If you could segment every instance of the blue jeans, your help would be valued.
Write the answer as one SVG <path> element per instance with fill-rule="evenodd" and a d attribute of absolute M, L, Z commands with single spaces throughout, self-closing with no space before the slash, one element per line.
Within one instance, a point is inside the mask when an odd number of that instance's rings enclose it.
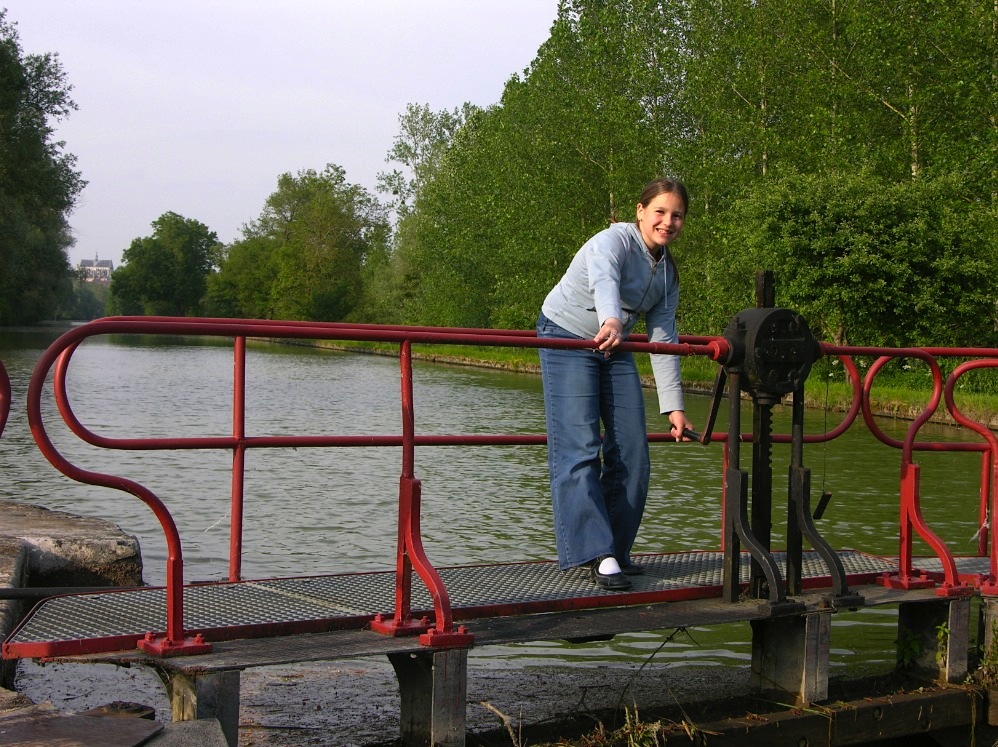
<path fill-rule="evenodd" d="M 540 348 L 548 443 L 548 454 L 553 512 L 559 564 L 561 570 L 584 564 L 602 555 L 612 555 L 623 565 L 630 564 L 630 553 L 641 521 L 649 487 L 650 465 L 643 390 L 631 352 L 618 352 L 608 356 L 593 350 Z M 537 325 L 538 337 L 581 339 L 540 314 Z M 606 431 L 601 446 L 600 423 Z"/>

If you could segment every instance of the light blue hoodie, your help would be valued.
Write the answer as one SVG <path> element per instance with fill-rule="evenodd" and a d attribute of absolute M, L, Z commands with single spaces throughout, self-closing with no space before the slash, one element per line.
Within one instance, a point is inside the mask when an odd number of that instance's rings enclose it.
<path fill-rule="evenodd" d="M 646 326 L 650 342 L 678 343 L 676 315 L 679 293 L 678 280 L 664 250 L 658 262 L 649 254 L 636 223 L 614 223 L 594 236 L 579 249 L 563 277 L 547 296 L 542 306 L 543 314 L 563 328 L 583 338 L 593 339 L 605 320 L 614 316 L 622 322 L 624 337 L 628 335 L 641 314 L 645 315 Z M 661 413 L 684 409 L 680 375 L 680 358 L 673 355 L 651 355 Z"/>

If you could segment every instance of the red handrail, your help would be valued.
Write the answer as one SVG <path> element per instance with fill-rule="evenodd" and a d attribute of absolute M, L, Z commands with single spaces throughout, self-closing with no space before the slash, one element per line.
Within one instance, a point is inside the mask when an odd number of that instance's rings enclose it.
<path fill-rule="evenodd" d="M 901 451 L 899 542 L 899 570 L 897 576 L 884 577 L 883 584 L 900 588 L 916 588 L 934 586 L 932 575 L 913 569 L 912 548 L 914 531 L 934 550 L 942 565 L 942 583 L 937 592 L 941 595 L 968 594 L 968 585 L 978 585 L 989 593 L 998 593 L 998 546 L 989 542 L 989 521 L 997 480 L 992 479 L 990 465 L 996 464 L 994 435 L 985 425 L 974 422 L 960 413 L 955 404 L 953 390 L 956 380 L 967 371 L 984 367 L 998 367 L 998 349 L 958 347 L 899 348 L 840 346 L 821 343 L 824 354 L 837 354 L 844 362 L 855 355 L 876 356 L 859 389 L 859 375 L 853 363 L 850 369 L 850 378 L 854 387 L 853 411 L 857 403 L 861 404 L 864 420 L 871 433 L 883 443 Z M 979 554 L 984 555 L 991 543 L 989 579 L 960 578 L 954 555 L 945 543 L 927 524 L 921 512 L 920 467 L 912 458 L 915 451 L 981 452 L 983 460 L 979 498 Z M 874 380 L 886 364 L 898 358 L 914 358 L 922 361 L 929 367 L 933 383 L 930 397 L 922 411 L 912 420 L 902 441 L 889 437 L 877 424 L 871 401 Z M 935 413 L 944 394 L 944 386 L 938 357 L 964 357 L 976 359 L 958 366 L 945 383 L 945 400 L 947 410 L 957 423 L 985 436 L 985 443 L 920 442 L 916 440 L 919 430 Z"/>
<path fill-rule="evenodd" d="M 11 389 L 10 380 L 2 361 L 0 361 L 0 436 L 2 436 L 7 421 L 11 406 Z"/>
<path fill-rule="evenodd" d="M 980 435 L 987 442 L 988 450 L 982 452 L 982 457 L 979 518 L 981 529 L 979 533 L 979 553 L 983 555 L 988 545 L 990 524 L 994 516 L 998 515 L 998 440 L 994 432 L 984 424 L 974 421 L 962 413 L 957 407 L 954 400 L 954 390 L 957 382 L 964 374 L 977 369 L 998 367 L 998 361 L 978 359 L 965 362 L 957 366 L 947 379 L 944 392 L 947 409 L 958 423 Z M 998 594 L 998 546 L 992 543 L 990 557 L 990 576 L 982 585 L 982 591 L 989 594 Z"/>
<path fill-rule="evenodd" d="M 61 336 L 44 352 L 35 369 L 28 392 L 28 418 L 35 441 L 50 463 L 73 480 L 128 492 L 149 505 L 160 524 L 167 540 L 167 619 L 164 633 L 151 633 L 140 645 L 161 655 L 204 650 L 208 644 L 186 635 L 183 625 L 183 562 L 180 536 L 167 506 L 147 488 L 124 478 L 81 469 L 62 457 L 49 439 L 42 422 L 40 401 L 44 384 L 52 370 L 55 397 L 62 420 L 77 437 L 97 447 L 134 450 L 225 449 L 233 452 L 229 580 L 241 580 L 244 471 L 248 448 L 399 446 L 403 449 L 400 479 L 395 607 L 390 620 L 378 617 L 371 626 L 388 635 L 419 634 L 425 643 L 436 646 L 467 645 L 471 639 L 463 628 L 454 629 L 448 591 L 423 550 L 420 529 L 420 483 L 415 471 L 415 445 L 488 445 L 545 444 L 545 435 L 417 435 L 413 405 L 412 345 L 437 344 L 520 347 L 591 348 L 591 340 L 539 339 L 534 331 L 520 331 L 259 320 L 155 317 L 111 317 L 80 325 Z M 69 363 L 78 346 L 89 337 L 108 334 L 184 335 L 231 338 L 234 346 L 232 436 L 151 438 L 112 438 L 96 434 L 80 422 L 70 405 L 66 384 Z M 399 345 L 401 401 L 401 433 L 386 435 L 311 435 L 255 436 L 245 433 L 246 338 L 266 338 L 380 342 Z M 993 434 L 985 444 L 928 444 L 916 441 L 918 431 L 938 406 L 943 388 L 935 356 L 948 355 L 988 359 L 975 367 L 998 366 L 998 350 L 966 348 L 862 348 L 821 344 L 822 354 L 839 356 L 853 385 L 853 401 L 841 424 L 827 433 L 805 436 L 807 442 L 832 440 L 850 428 L 860 411 L 876 436 L 887 445 L 902 449 L 901 568 L 896 583 L 917 583 L 911 564 L 911 529 L 920 533 L 944 563 L 942 594 L 963 593 L 951 552 L 921 518 L 918 490 L 918 465 L 913 464 L 912 452 L 923 449 L 980 450 L 990 460 L 982 472 L 981 502 L 991 516 L 998 461 Z M 886 437 L 871 419 L 870 392 L 876 374 L 890 356 L 925 360 L 934 373 L 931 402 L 911 426 L 903 443 Z M 723 364 L 729 353 L 728 341 L 720 337 L 682 337 L 678 344 L 650 343 L 642 336 L 632 336 L 624 347 L 629 350 L 686 356 L 701 355 Z M 412 620 L 411 572 L 416 571 L 433 598 L 435 620 Z M 986 428 L 962 418 L 952 401 L 952 382 L 970 366 L 957 368 L 946 383 L 946 406 L 957 422 L 985 436 Z M 862 385 L 853 356 L 879 356 Z M 984 587 L 998 593 L 998 558 L 993 544 L 991 574 Z M 6 395 L 0 378 L 0 416 L 9 405 L 9 383 Z M 650 434 L 652 441 L 672 440 L 668 434 Z M 729 434 L 720 433 L 712 440 L 729 441 Z M 790 441 L 790 435 L 777 434 L 774 441 Z M 752 434 L 739 434 L 738 441 L 752 441 Z"/>
<path fill-rule="evenodd" d="M 205 650 L 209 645 L 186 635 L 183 626 L 183 564 L 180 537 L 170 512 L 159 498 L 143 486 L 126 479 L 78 468 L 65 459 L 52 444 L 42 423 L 40 401 L 43 386 L 54 364 L 53 382 L 58 411 L 69 429 L 84 442 L 103 448 L 136 450 L 225 449 L 233 451 L 229 577 L 233 582 L 241 578 L 244 459 L 248 448 L 343 446 L 403 446 L 403 459 L 399 498 L 399 530 L 395 609 L 392 621 L 376 620 L 371 627 L 391 635 L 421 633 L 424 641 L 435 646 L 464 645 L 471 639 L 463 630 L 452 631 L 453 619 L 447 590 L 423 551 L 420 533 L 420 484 L 414 473 L 414 449 L 415 445 L 500 444 L 544 444 L 545 435 L 416 436 L 412 401 L 411 345 L 417 343 L 493 346 L 588 348 L 590 342 L 569 340 L 539 340 L 534 332 L 421 327 L 394 327 L 317 322 L 156 317 L 108 317 L 74 328 L 57 339 L 39 359 L 29 389 L 28 416 L 34 438 L 45 457 L 60 471 L 75 480 L 131 493 L 151 507 L 165 534 L 167 546 L 167 621 L 164 635 L 149 634 L 139 645 L 160 655 Z M 72 409 L 65 384 L 69 363 L 78 345 L 90 336 L 127 333 L 227 337 L 234 340 L 233 433 L 223 437 L 111 438 L 94 433 L 79 421 Z M 247 337 L 386 342 L 400 345 L 402 401 L 402 435 L 362 436 L 250 436 L 245 433 L 245 346 Z M 633 350 L 683 355 L 704 355 L 718 361 L 728 354 L 724 338 L 696 338 L 676 344 L 650 343 L 639 337 L 625 346 Z M 411 620 L 411 571 L 418 573 L 434 600 L 435 622 Z"/>

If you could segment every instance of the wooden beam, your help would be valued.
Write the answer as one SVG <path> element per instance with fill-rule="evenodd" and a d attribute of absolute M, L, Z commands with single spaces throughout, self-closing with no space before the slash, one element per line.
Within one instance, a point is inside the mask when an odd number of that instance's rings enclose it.
<path fill-rule="evenodd" d="M 668 747 L 697 744 L 688 732 L 696 731 L 705 736 L 710 746 L 766 747 L 805 744 L 809 747 L 844 747 L 867 744 L 874 740 L 886 740 L 969 726 L 979 720 L 982 710 L 979 692 L 972 689 L 953 688 L 872 698 L 826 706 L 814 706 L 765 714 L 753 714 L 712 723 L 672 727 L 672 732 L 664 736 Z"/>

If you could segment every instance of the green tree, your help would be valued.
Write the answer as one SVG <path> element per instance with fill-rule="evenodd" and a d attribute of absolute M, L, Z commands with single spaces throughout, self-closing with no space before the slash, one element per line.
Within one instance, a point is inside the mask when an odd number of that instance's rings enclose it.
<path fill-rule="evenodd" d="M 109 289 L 107 285 L 102 283 L 84 282 L 77 279 L 73 281 L 73 293 L 67 306 L 60 309 L 59 318 L 75 320 L 92 320 L 104 316 L 106 308 Z"/>
<path fill-rule="evenodd" d="M 340 321 L 357 308 L 362 296 L 362 270 L 370 253 L 383 249 L 387 241 L 388 229 L 384 208 L 362 187 L 347 183 L 342 167 L 330 164 L 321 173 L 310 169 L 295 174 L 285 173 L 279 177 L 277 190 L 269 196 L 259 218 L 243 228 L 243 239 L 231 246 L 210 286 L 209 305 L 217 313 L 259 317 L 327 321 Z"/>
<path fill-rule="evenodd" d="M 904 192 L 912 179 L 948 179 L 949 198 L 966 207 L 966 218 L 993 236 L 996 148 L 998 141 L 994 112 L 995 8 L 972 0 L 956 0 L 952 3 L 824 0 L 820 2 L 690 0 L 686 7 L 683 77 L 679 100 L 682 121 L 689 124 L 671 143 L 677 169 L 694 195 L 694 208 L 677 255 L 684 272 L 684 298 L 680 311 L 684 329 L 715 333 L 733 304 L 750 301 L 753 254 L 746 249 L 737 219 L 745 217 L 744 204 L 731 216 L 725 214 L 741 201 L 759 202 L 770 188 L 768 181 L 800 174 L 851 185 L 865 194 L 886 187 Z M 779 264 L 774 267 L 788 284 L 815 264 Z M 953 289 L 939 298 L 945 312 L 966 293 Z M 879 224 L 863 227 L 874 234 L 902 229 Z M 907 220 L 900 212 L 887 210 L 878 217 Z M 864 186 L 848 175 L 863 174 L 870 183 Z M 906 195 L 913 200 L 924 198 L 916 187 Z M 922 251 L 913 235 L 908 250 Z"/>
<path fill-rule="evenodd" d="M 399 226 L 396 261 L 405 268 L 399 277 L 414 283 L 407 308 L 414 321 L 431 324 L 518 328 L 532 326 L 544 295 L 586 237 L 616 218 L 631 219 L 640 187 L 667 167 L 659 135 L 669 116 L 669 84 L 678 85 L 681 72 L 670 65 L 679 41 L 660 30 L 671 21 L 671 6 L 649 0 L 610 3 L 597 0 L 563 1 L 551 35 L 522 79 L 516 75 L 508 82 L 500 105 L 468 113 L 414 199 L 416 216 Z"/>
<path fill-rule="evenodd" d="M 387 163 L 396 163 L 402 167 L 378 173 L 378 191 L 391 195 L 387 207 L 394 212 L 400 222 L 411 214 L 416 198 L 437 173 L 447 148 L 455 133 L 476 109 L 466 102 L 460 110 L 433 112 L 428 105 L 409 104 L 399 119 L 400 130 L 386 159 Z"/>
<path fill-rule="evenodd" d="M 0 9 L 0 325 L 30 323 L 53 316 L 60 304 L 65 305 L 72 294 L 70 267 L 66 251 L 73 243 L 67 220 L 85 183 L 75 169 L 75 157 L 63 151 L 65 143 L 53 141 L 53 122 L 65 117 L 77 107 L 70 97 L 71 89 L 56 54 L 23 55 L 15 25 L 6 21 L 6 11 Z"/>
<path fill-rule="evenodd" d="M 745 276 L 755 267 L 777 268 L 777 304 L 800 310 L 823 338 L 842 344 L 907 346 L 914 345 L 995 345 L 998 340 L 995 301 L 998 296 L 998 275 L 994 273 L 998 252 L 994 214 L 958 198 L 963 187 L 958 178 L 894 182 L 859 173 L 830 179 L 822 175 L 791 176 L 772 180 L 745 195 L 730 212 L 727 233 L 746 250 L 728 271 Z M 743 294 L 740 301 L 747 306 L 751 300 Z"/>
<path fill-rule="evenodd" d="M 111 313 L 134 315 L 190 316 L 199 313 L 206 291 L 207 279 L 218 251 L 217 235 L 202 223 L 168 211 L 152 222 L 153 232 L 151 236 L 134 239 L 123 254 L 123 264 L 112 273 L 109 303 Z"/>
<path fill-rule="evenodd" d="M 274 318 L 274 306 L 272 296 L 272 288 L 278 269 L 278 241 L 268 236 L 253 236 L 236 242 L 229 246 L 221 260 L 219 270 L 207 277 L 206 315 L 220 317 L 268 319 Z"/>

